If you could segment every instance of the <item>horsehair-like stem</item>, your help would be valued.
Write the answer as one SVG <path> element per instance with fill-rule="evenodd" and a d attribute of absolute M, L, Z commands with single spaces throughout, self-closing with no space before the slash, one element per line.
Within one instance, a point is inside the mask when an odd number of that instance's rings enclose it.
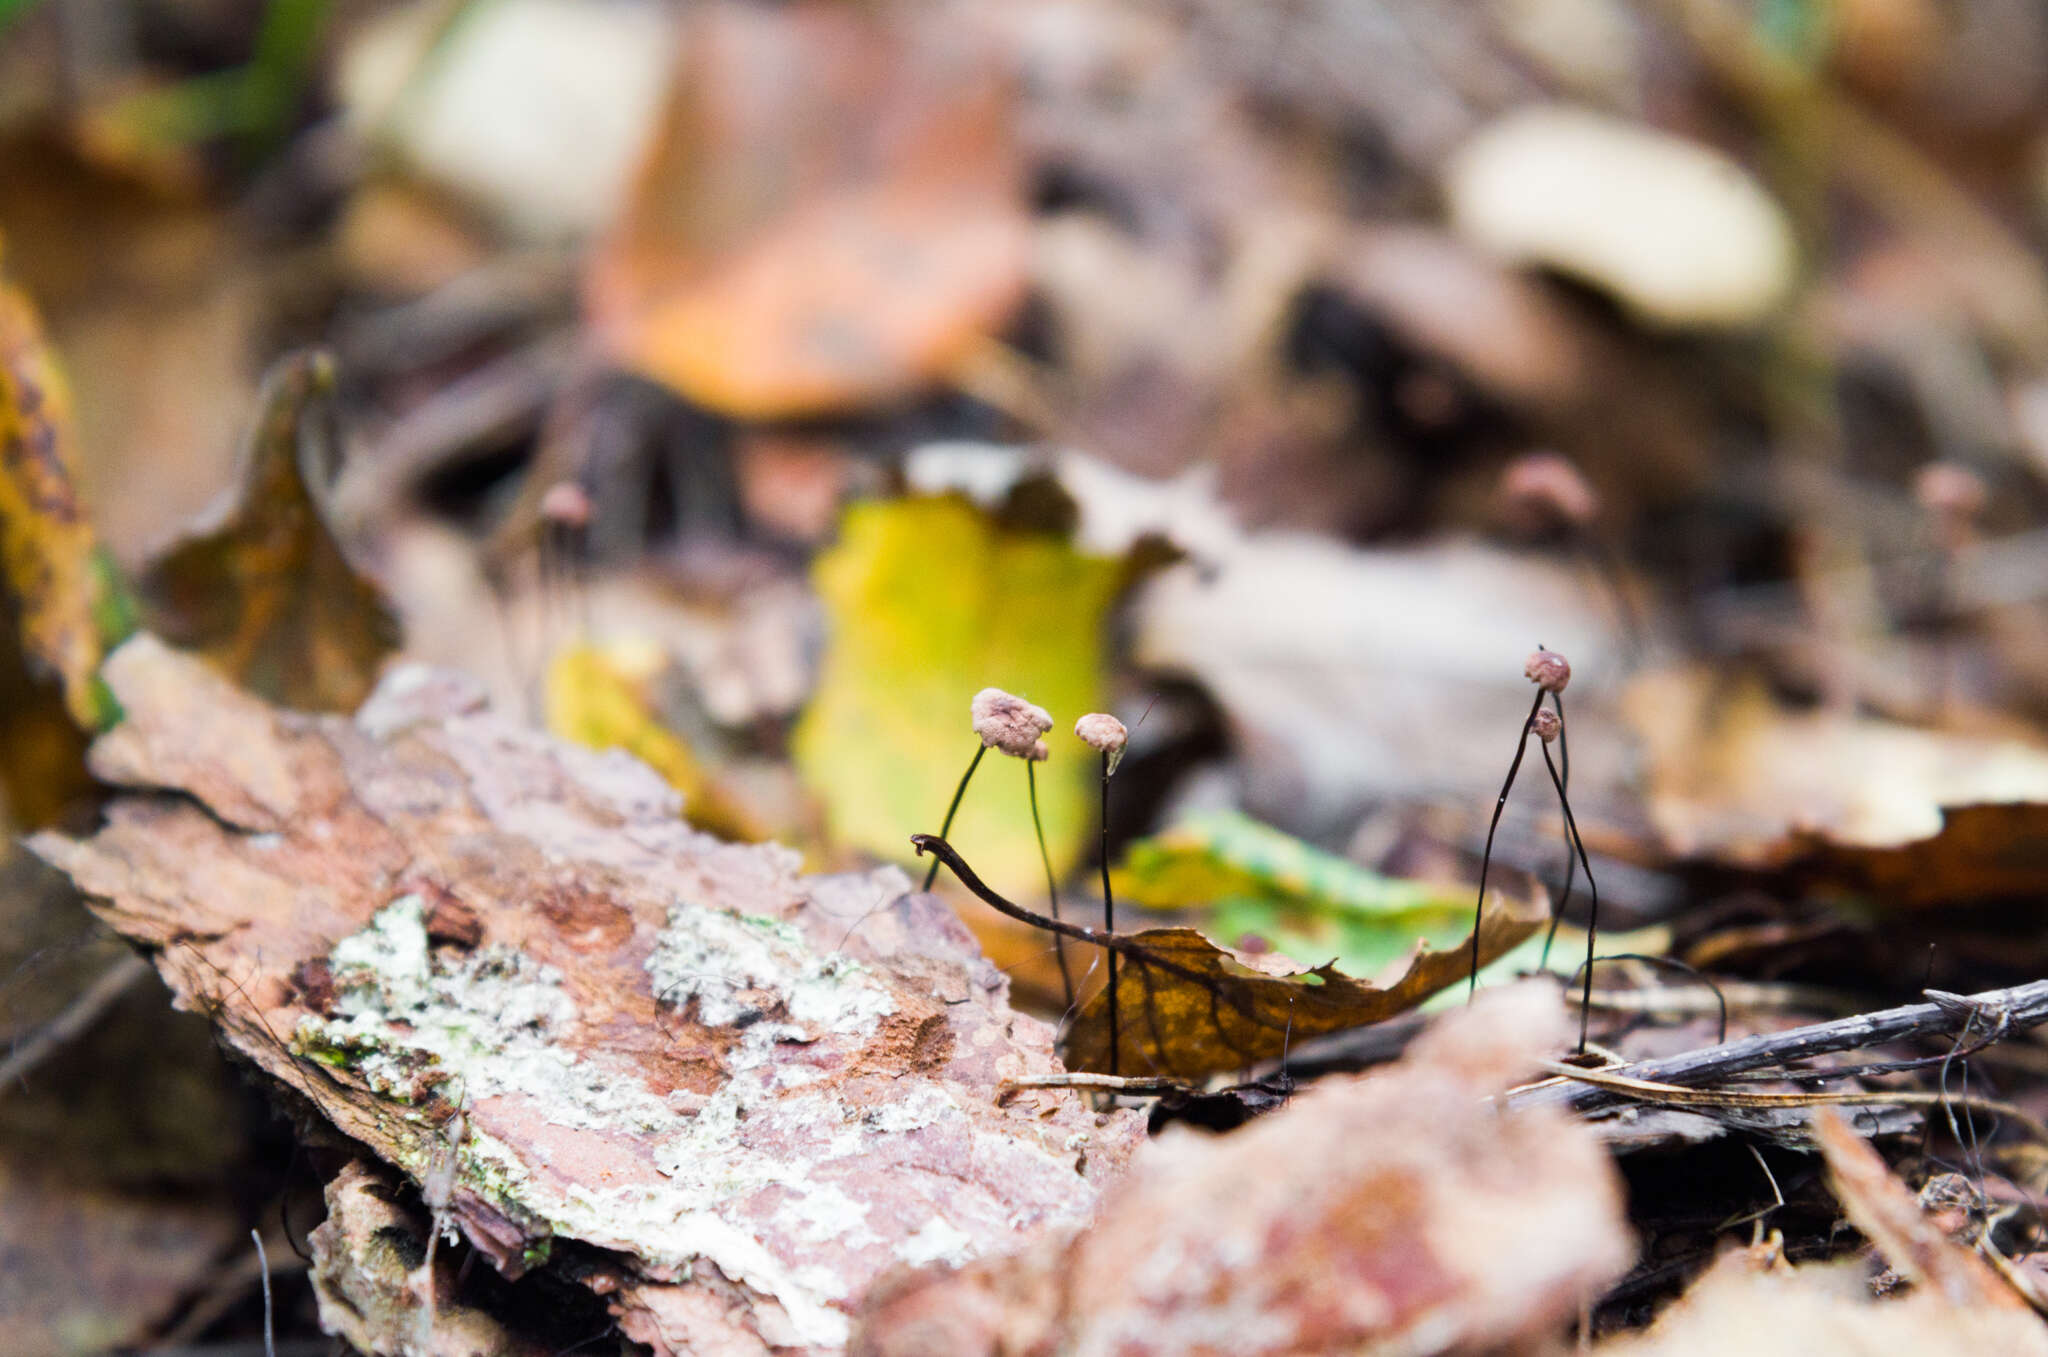
<path fill-rule="evenodd" d="M 1470 975 L 1468 989 L 1468 1003 L 1476 994 L 1476 981 L 1480 969 L 1481 941 L 1480 935 L 1492 846 L 1505 805 L 1525 753 L 1527 739 L 1536 714 L 1542 703 L 1544 690 L 1539 688 L 1531 708 L 1521 728 L 1514 756 L 1494 808 L 1483 852 L 1472 934 Z"/>
<path fill-rule="evenodd" d="M 1112 754 L 1106 750 L 1101 753 L 1100 870 L 1103 899 L 1105 931 L 1113 934 L 1115 930 L 1114 909 L 1109 858 L 1109 805 L 1110 781 L 1113 765 Z M 1115 949 L 1105 949 L 1107 974 L 1108 1014 L 1111 1037 L 1109 1056 L 1110 1074 L 1117 1075 L 1120 1038 L 1118 1003 L 1118 958 Z"/>
<path fill-rule="evenodd" d="M 988 746 L 978 741 L 974 755 L 958 784 L 943 820 L 939 836 L 942 840 L 948 835 L 972 777 L 987 752 Z M 922 886 L 923 891 L 928 892 L 932 889 L 940 864 L 936 857 L 929 868 Z"/>
<path fill-rule="evenodd" d="M 1544 761 L 1559 795 L 1571 841 L 1586 876 L 1590 897 L 1587 952 L 1584 974 L 1579 1051 L 1582 1055 L 1586 1047 L 1591 1002 L 1591 988 L 1595 946 L 1597 937 L 1598 895 L 1597 886 L 1556 765 L 1546 743 L 1543 747 Z"/>
<path fill-rule="evenodd" d="M 1031 813 L 1038 846 L 1047 881 L 1051 917 L 1057 922 L 1061 918 L 1056 878 L 1050 860 L 1040 814 L 1035 777 L 1035 761 L 1026 759 L 1025 763 Z M 1055 933 L 1055 950 L 1062 981 L 1066 1007 L 1070 1012 L 1075 1006 L 1075 988 L 1064 946 L 1064 938 Z"/>
<path fill-rule="evenodd" d="M 1565 908 L 1568 903 L 1575 880 L 1577 860 L 1571 848 L 1568 825 L 1566 831 L 1566 853 L 1567 871 L 1562 890 L 1554 905 L 1539 962 L 1538 971 L 1547 970 L 1549 955 Z M 1568 745 L 1568 727 L 1565 723 L 1560 694 L 1552 692 L 1551 696 L 1553 707 L 1559 722 L 1558 737 L 1561 786 L 1568 791 L 1570 769 Z"/>

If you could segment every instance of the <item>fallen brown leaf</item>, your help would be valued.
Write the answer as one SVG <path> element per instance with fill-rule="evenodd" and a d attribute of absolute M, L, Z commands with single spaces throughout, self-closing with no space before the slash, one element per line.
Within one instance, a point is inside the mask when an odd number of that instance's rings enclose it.
<path fill-rule="evenodd" d="M 1252 954 L 1220 946 L 1193 928 L 1164 928 L 1117 934 L 1119 1020 L 1112 1035 L 1107 987 L 1086 999 L 1065 1036 L 1065 1059 L 1075 1070 L 1110 1071 L 1110 1043 L 1115 1039 L 1118 1073 L 1198 1079 L 1281 1057 L 1290 1042 L 1383 1021 L 1468 978 L 1474 960 L 1470 935 L 1450 949 L 1435 949 L 1419 942 L 1408 958 L 1390 968 L 1385 984 L 1362 982 L 1329 966 L 1308 967 L 1276 953 Z M 1530 937 L 1549 920 L 1548 896 L 1532 879 L 1520 894 L 1491 890 L 1479 933 L 1480 966 L 1496 960 Z M 977 897 L 1017 919 L 1033 917 L 989 889 L 944 841 L 918 834 L 912 842 L 939 857 Z M 1084 943 L 1103 934 L 1081 928 L 1068 935 Z"/>
<path fill-rule="evenodd" d="M 626 362 L 708 408 L 747 419 L 829 414 L 899 397 L 935 381 L 1008 316 L 1023 295 L 1029 252 L 1021 160 L 1012 142 L 1009 81 L 953 27 L 915 24 L 911 7 L 798 3 L 768 9 L 721 0 L 692 10 L 671 106 L 633 189 L 621 226 L 593 261 L 589 293 L 594 318 Z"/>
<path fill-rule="evenodd" d="M 957 1357 L 1054 1352 L 1123 1357 L 1534 1349 L 1631 1260 L 1618 1177 L 1591 1133 L 1559 1116 L 1503 1116 L 1485 1097 L 1566 1039 L 1566 1022 L 1553 990 L 1532 987 L 1488 994 L 1423 1037 L 1398 1066 L 1367 1078 L 1328 1079 L 1283 1109 L 1224 1138 L 1173 1129 L 1144 1147 L 1089 1229 L 1049 1237 L 1011 1258 L 902 1274 L 876 1288 L 851 1349 L 865 1357 Z"/>
<path fill-rule="evenodd" d="M 143 635 L 114 655 L 105 671 L 128 716 L 116 740 L 122 780 L 143 793 L 114 798 L 105 828 L 87 840 L 43 834 L 34 846 L 82 886 L 105 921 L 149 948 L 181 1002 L 211 1014 L 224 1041 L 375 1155 L 422 1182 L 450 1164 L 446 1213 L 507 1276 L 544 1265 L 558 1236 L 616 1259 L 602 1287 L 627 1334 L 658 1352 L 837 1352 L 868 1280 L 894 1264 L 973 1258 L 1043 1227 L 1082 1219 L 1141 1131 L 1134 1113 L 1098 1118 L 1067 1098 L 993 1099 L 1002 1079 L 1056 1071 L 1048 1028 L 1008 1010 L 1005 985 L 951 914 L 895 871 L 803 879 L 787 849 L 717 843 L 680 822 L 675 795 L 653 771 L 623 755 L 596 755 L 476 713 L 474 687 L 418 667 L 397 669 L 352 721 L 279 711 L 233 688 L 202 665 Z"/>
<path fill-rule="evenodd" d="M 1644 749 L 1650 816 L 1669 853 L 1755 869 L 1807 866 L 1889 903 L 1911 907 L 2032 895 L 2048 885 L 2048 859 L 2039 848 L 2048 827 L 2048 750 L 2017 742 L 1948 734 L 1866 717 L 1784 710 L 1755 679 L 1723 683 L 1704 670 L 1650 674 L 1631 685 L 1622 706 Z"/>
<path fill-rule="evenodd" d="M 335 373 L 331 356 L 310 349 L 283 358 L 265 378 L 256 425 L 244 447 L 234 493 L 149 568 L 141 583 L 152 627 L 173 643 L 199 652 L 250 690 L 292 706 L 312 710 L 352 710 L 370 689 L 380 663 L 398 644 L 398 622 L 377 587 L 351 566 L 326 519 L 326 497 L 332 470 L 321 463 L 336 451 L 328 418 Z"/>

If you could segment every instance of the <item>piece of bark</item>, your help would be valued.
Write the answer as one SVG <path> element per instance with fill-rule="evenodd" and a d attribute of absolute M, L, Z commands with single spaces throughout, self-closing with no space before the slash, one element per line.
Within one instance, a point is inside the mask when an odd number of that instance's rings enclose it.
<path fill-rule="evenodd" d="M 1487 995 L 1419 1039 L 1399 1065 L 1367 1077 L 1332 1076 L 1288 1106 L 1220 1139 L 1174 1127 L 1147 1147 L 1088 1229 L 1041 1237 L 1016 1256 L 896 1275 L 874 1290 L 852 1348 L 863 1357 L 1008 1357 L 1057 1352 L 1075 1357 L 1250 1357 L 1254 1354 L 1524 1350 L 1555 1334 L 1632 1259 L 1617 1174 L 1592 1133 L 1557 1114 L 1510 1114 L 1484 1098 L 1565 1040 L 1566 1024 L 1554 991 L 1533 987 Z"/>
<path fill-rule="evenodd" d="M 868 1281 L 893 1265 L 969 1260 L 1046 1227 L 1082 1220 L 1143 1131 L 1134 1113 L 1097 1117 L 1072 1098 L 1045 1094 L 995 1105 L 1000 1080 L 1056 1071 L 1049 1028 L 1008 1008 L 1005 983 L 942 903 L 911 892 L 899 871 L 806 879 L 787 849 L 723 844 L 686 827 L 670 790 L 634 759 L 580 750 L 467 709 L 461 689 L 400 670 L 359 722 L 279 712 L 221 685 L 196 662 L 141 636 L 105 670 L 124 709 L 120 795 L 91 839 L 39 836 L 34 849 L 73 877 L 109 924 L 149 948 L 181 1002 L 211 1014 L 226 1042 L 355 1140 L 418 1181 L 452 1161 L 446 1214 L 508 1276 L 542 1262 L 556 1236 L 616 1254 L 607 1296 L 626 1333 L 657 1351 L 837 1352 Z M 179 725 L 203 698 L 211 715 L 186 741 Z M 435 921 L 461 921 L 457 945 L 434 945 Z M 466 1130 L 451 1147 L 442 1132 L 461 1112 Z M 713 1315 L 727 1334 L 722 1348 L 704 1338 Z"/>
<path fill-rule="evenodd" d="M 313 1260 L 310 1274 L 325 1324 L 362 1354 L 384 1357 L 419 1351 L 438 1357 L 542 1357 L 545 1347 L 519 1339 L 485 1312 L 448 1301 L 455 1265 L 449 1253 L 441 1253 L 433 1265 L 434 1308 L 426 1315 L 425 1280 L 421 1274 L 430 1224 L 397 1204 L 401 1193 L 392 1175 L 363 1160 L 350 1161 L 325 1188 L 328 1218 L 307 1236 Z"/>

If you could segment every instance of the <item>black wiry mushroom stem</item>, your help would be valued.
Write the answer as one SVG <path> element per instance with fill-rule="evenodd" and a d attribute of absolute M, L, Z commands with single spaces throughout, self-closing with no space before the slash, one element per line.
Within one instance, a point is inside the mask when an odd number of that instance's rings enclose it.
<path fill-rule="evenodd" d="M 1527 740 L 1537 712 L 1542 704 L 1544 692 L 1540 687 L 1518 736 L 1516 751 L 1496 802 L 1484 848 L 1473 923 L 1468 1001 L 1475 994 L 1481 954 L 1481 928 L 1492 846 L 1505 805 L 1525 753 Z"/>
<path fill-rule="evenodd" d="M 1568 824 L 1566 830 L 1566 851 L 1567 871 L 1562 890 L 1554 905 L 1539 962 L 1538 971 L 1547 970 L 1549 957 L 1556 934 L 1575 882 L 1577 859 L 1571 849 Z M 1569 781 L 1568 727 L 1564 722 L 1560 694 L 1551 693 L 1552 704 L 1559 721 L 1558 735 L 1561 797 L 1568 791 Z"/>
<path fill-rule="evenodd" d="M 949 833 L 965 793 L 978 766 L 987 752 L 988 746 L 978 742 L 975 753 L 957 787 L 942 823 L 939 837 L 943 839 Z M 940 864 L 936 858 L 929 868 L 921 889 L 929 893 L 934 883 Z"/>
<path fill-rule="evenodd" d="M 1047 880 L 1051 916 L 1056 922 L 1061 918 L 1056 878 L 1050 860 L 1042 825 L 1036 788 L 1035 761 L 1026 760 L 1026 768 L 1031 812 L 1038 845 Z M 1071 1011 L 1075 1004 L 1075 988 L 1064 946 L 1064 938 L 1056 933 L 1054 942 L 1057 960 L 1062 980 L 1064 997 L 1067 1010 Z"/>
<path fill-rule="evenodd" d="M 1546 744 L 1543 748 L 1543 757 L 1563 808 L 1572 846 L 1586 875 L 1590 898 L 1586 960 L 1583 969 L 1583 986 L 1579 1051 L 1582 1055 L 1586 1046 L 1590 1010 L 1594 952 L 1597 934 L 1598 898 L 1597 886 L 1557 768 Z"/>
<path fill-rule="evenodd" d="M 1115 930 L 1114 910 L 1109 857 L 1109 803 L 1110 781 L 1113 765 L 1111 753 L 1104 751 L 1101 756 L 1100 869 L 1103 899 L 1105 931 L 1113 934 Z M 1108 1017 L 1110 1027 L 1109 1072 L 1113 1077 L 1118 1071 L 1119 1022 L 1118 1007 L 1118 957 L 1114 948 L 1105 950 L 1107 977 Z"/>

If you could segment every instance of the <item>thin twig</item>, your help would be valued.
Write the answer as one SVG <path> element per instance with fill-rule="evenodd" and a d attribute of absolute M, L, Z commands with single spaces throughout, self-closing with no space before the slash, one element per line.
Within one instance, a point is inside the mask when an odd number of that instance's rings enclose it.
<path fill-rule="evenodd" d="M 1588 1069 L 1560 1062 L 1545 1062 L 1545 1068 L 1562 1078 L 1625 1094 L 1632 1100 L 1675 1106 L 1738 1109 L 1838 1106 L 1896 1106 L 1943 1108 L 1961 1106 L 2009 1117 L 2042 1144 L 2048 1144 L 2048 1126 L 2015 1105 L 1998 1099 L 1933 1092 L 1909 1091 L 1776 1092 L 1693 1088 L 1638 1079 L 1607 1070 Z"/>
<path fill-rule="evenodd" d="M 1935 1002 L 1903 1006 L 1745 1038 L 1671 1056 L 1641 1061 L 1608 1073 L 1655 1084 L 1689 1087 L 1713 1083 L 1746 1071 L 1791 1064 L 1819 1055 L 1892 1043 L 1910 1038 L 1955 1035 L 1988 1013 L 2001 1017 L 2011 1032 L 2048 1024 L 2048 979 L 1964 997 L 1929 990 Z M 1545 1106 L 1587 1112 L 1625 1101 L 1614 1090 L 1554 1079 L 1511 1092 L 1509 1102 L 1514 1107 Z"/>
<path fill-rule="evenodd" d="M 1087 1089 L 1108 1091 L 1135 1096 L 1158 1096 L 1171 1092 L 1195 1092 L 1195 1087 L 1185 1081 L 1163 1077 L 1132 1077 L 1082 1072 L 1066 1072 L 1004 1079 L 998 1085 L 996 1099 L 999 1103 L 1014 1092 L 1033 1089 Z"/>
<path fill-rule="evenodd" d="M 0 1060 L 0 1098 L 48 1058 L 90 1028 L 153 967 L 142 955 L 130 951 L 104 970 L 61 1013 L 16 1045 L 4 1060 Z"/>
<path fill-rule="evenodd" d="M 976 750 L 965 773 L 958 784 L 943 820 L 938 837 L 942 839 L 948 836 L 964 795 L 975 772 L 986 753 L 988 746 L 977 742 Z M 940 864 L 936 858 L 929 868 L 921 889 L 927 893 L 932 889 Z"/>

